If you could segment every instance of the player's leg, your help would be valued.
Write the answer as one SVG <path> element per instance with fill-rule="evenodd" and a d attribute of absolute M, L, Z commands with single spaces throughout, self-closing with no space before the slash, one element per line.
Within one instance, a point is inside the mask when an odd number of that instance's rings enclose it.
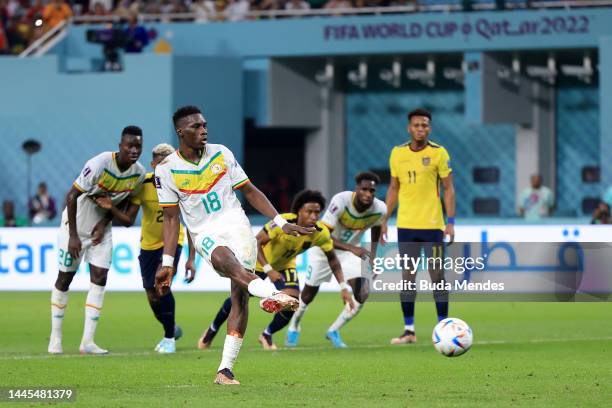
<path fill-rule="evenodd" d="M 327 338 L 331 340 L 335 348 L 346 348 L 347 346 L 340 337 L 339 330 L 345 326 L 349 322 L 362 310 L 365 302 L 369 294 L 368 280 L 365 278 L 353 278 L 346 281 L 351 286 L 353 293 L 353 302 L 355 306 L 353 309 L 348 309 L 346 304 L 336 319 L 329 328 L 327 334 Z"/>
<path fill-rule="evenodd" d="M 48 348 L 48 352 L 52 354 L 59 354 L 63 353 L 62 342 L 62 329 L 64 316 L 68 301 L 68 293 L 70 285 L 79 266 L 84 249 L 82 250 L 79 258 L 73 259 L 68 250 L 68 245 L 69 235 L 67 226 L 64 225 L 60 230 L 58 240 L 58 275 L 51 294 L 51 331 Z"/>
<path fill-rule="evenodd" d="M 434 267 L 429 269 L 430 276 L 432 283 L 440 283 L 444 281 L 444 271 L 443 267 L 444 257 L 443 231 L 439 230 L 431 230 L 430 244 L 426 247 L 426 257 L 430 259 L 440 259 L 440 261 L 434 263 Z M 433 293 L 436 307 L 438 322 L 448 317 L 449 301 L 449 292 L 446 290 L 434 290 Z"/>
<path fill-rule="evenodd" d="M 404 331 L 401 336 L 391 339 L 391 344 L 404 344 L 416 342 L 415 328 L 414 323 L 416 292 L 416 287 L 413 287 L 401 292 L 400 295 L 401 306 L 404 322 Z M 419 231 L 415 230 L 398 228 L 398 244 L 399 252 L 402 257 L 406 256 L 415 259 L 420 257 L 422 245 L 417 242 L 419 239 Z M 416 272 L 409 268 L 402 271 L 402 279 L 406 282 L 411 282 L 415 285 L 416 279 Z"/>
<path fill-rule="evenodd" d="M 357 315 L 363 307 L 363 304 L 369 293 L 368 282 L 366 278 L 367 269 L 362 267 L 362 259 L 347 251 L 335 251 L 341 263 L 345 279 L 352 289 L 353 295 L 354 308 L 350 309 L 345 305 L 336 319 L 328 329 L 326 336 L 336 348 L 346 348 L 347 346 L 342 339 L 340 335 L 339 330 Z"/>
<path fill-rule="evenodd" d="M 210 347 L 214 339 L 220 328 L 223 324 L 228 318 L 230 313 L 231 307 L 231 296 L 226 298 L 211 324 L 204 332 L 198 341 L 198 349 L 206 349 Z"/>
<path fill-rule="evenodd" d="M 307 282 L 299 295 L 299 305 L 292 318 L 289 325 L 286 342 L 286 346 L 291 347 L 295 347 L 298 341 L 301 328 L 300 324 L 309 304 L 313 301 L 317 294 L 320 286 L 310 286 Z"/>
<path fill-rule="evenodd" d="M 272 338 L 273 334 L 281 330 L 289 324 L 295 312 L 290 310 L 276 312 L 270 323 L 263 332 L 258 339 L 264 348 L 264 349 L 273 350 L 277 349 L 277 347 L 274 343 Z M 288 295 L 298 299 L 300 294 L 297 273 L 296 269 L 287 269 L 280 272 L 283 278 L 275 283 L 275 287 Z"/>
<path fill-rule="evenodd" d="M 108 268 L 101 267 L 90 264 L 90 286 L 86 300 L 85 309 L 85 317 L 83 335 L 79 349 L 82 354 L 107 354 L 108 350 L 102 349 L 95 344 L 94 339 L 97 326 L 103 305 Z"/>
<path fill-rule="evenodd" d="M 210 257 L 213 268 L 224 276 L 229 278 L 240 287 L 248 291 L 252 295 L 261 298 L 260 306 L 267 312 L 272 313 L 280 310 L 293 309 L 297 306 L 297 300 L 281 292 L 277 291 L 273 285 L 266 281 L 262 280 L 253 273 L 248 271 L 239 261 L 229 247 L 225 246 L 215 246 Z"/>
<path fill-rule="evenodd" d="M 243 341 L 243 337 L 247 327 L 249 294 L 247 290 L 241 285 L 232 280 L 231 285 L 231 300 L 232 304 L 227 325 L 227 334 L 225 339 L 221 363 L 219 367 L 215 381 L 216 384 L 225 385 L 231 385 L 240 384 L 234 377 L 233 371 L 232 371 Z"/>

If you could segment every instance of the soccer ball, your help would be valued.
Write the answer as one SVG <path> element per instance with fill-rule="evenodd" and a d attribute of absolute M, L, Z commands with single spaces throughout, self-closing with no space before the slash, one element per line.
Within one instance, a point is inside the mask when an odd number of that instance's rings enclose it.
<path fill-rule="evenodd" d="M 446 318 L 438 323 L 435 327 L 432 334 L 432 339 L 434 347 L 438 352 L 445 356 L 450 357 L 460 356 L 469 350 L 473 341 L 473 336 L 471 328 L 463 320 L 456 318 Z"/>

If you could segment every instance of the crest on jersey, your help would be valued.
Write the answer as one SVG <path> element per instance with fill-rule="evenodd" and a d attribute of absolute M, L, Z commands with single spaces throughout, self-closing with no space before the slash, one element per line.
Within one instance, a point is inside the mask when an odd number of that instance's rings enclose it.
<path fill-rule="evenodd" d="M 219 174 L 223 169 L 221 165 L 217 163 L 216 163 L 211 166 L 211 170 L 214 175 Z"/>
<path fill-rule="evenodd" d="M 430 164 L 431 160 L 431 158 L 429 157 L 424 157 L 423 156 L 422 161 L 423 166 L 428 166 Z"/>

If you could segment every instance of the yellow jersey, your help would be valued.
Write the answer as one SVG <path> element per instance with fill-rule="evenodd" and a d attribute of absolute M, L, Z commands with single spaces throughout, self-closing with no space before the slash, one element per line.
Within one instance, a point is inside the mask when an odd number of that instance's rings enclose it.
<path fill-rule="evenodd" d="M 157 190 L 154 184 L 154 173 L 147 173 L 143 182 L 142 187 L 137 195 L 132 198 L 131 202 L 142 207 L 143 211 L 141 233 L 141 249 L 146 250 L 155 250 L 163 247 L 163 210 L 159 205 Z M 184 229 L 182 223 L 179 228 L 179 237 L 178 244 L 183 246 L 184 238 Z"/>
<path fill-rule="evenodd" d="M 445 178 L 452 172 L 449 155 L 445 148 L 433 142 L 428 142 L 425 148 L 417 152 L 411 150 L 409 143 L 394 147 L 390 156 L 390 168 L 391 176 L 399 179 L 399 192 L 398 197 L 399 205 L 397 221 L 397 228 L 416 229 L 445 229 L 439 188 L 440 184 L 440 179 Z"/>
<path fill-rule="evenodd" d="M 316 222 L 316 231 L 311 235 L 305 235 L 295 236 L 287 234 L 272 221 L 264 225 L 264 230 L 267 232 L 270 239 L 263 247 L 263 252 L 267 261 L 276 271 L 280 271 L 296 267 L 296 256 L 300 254 L 313 246 L 318 246 L 325 252 L 330 252 L 333 248 L 333 243 L 329 229 L 325 225 L 320 222 Z M 297 215 L 292 213 L 286 213 L 280 215 L 291 223 L 297 223 Z M 256 267 L 256 271 L 263 272 L 263 267 L 258 261 Z"/>

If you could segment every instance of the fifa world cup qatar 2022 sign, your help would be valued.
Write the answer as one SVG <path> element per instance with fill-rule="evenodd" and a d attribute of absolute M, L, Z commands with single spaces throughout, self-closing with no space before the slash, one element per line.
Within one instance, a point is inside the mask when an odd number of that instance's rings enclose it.
<path fill-rule="evenodd" d="M 469 41 L 473 39 L 488 41 L 511 37 L 519 37 L 592 34 L 591 28 L 594 16 L 587 14 L 534 15 L 530 14 L 517 18 L 505 18 L 503 13 L 493 16 L 461 19 L 457 18 L 422 19 L 411 21 L 403 21 L 399 19 L 395 22 L 387 19 L 383 22 L 362 22 L 355 24 L 327 24 L 322 27 L 322 33 L 324 41 L 378 40 L 393 39 L 420 40 L 452 40 Z"/>

